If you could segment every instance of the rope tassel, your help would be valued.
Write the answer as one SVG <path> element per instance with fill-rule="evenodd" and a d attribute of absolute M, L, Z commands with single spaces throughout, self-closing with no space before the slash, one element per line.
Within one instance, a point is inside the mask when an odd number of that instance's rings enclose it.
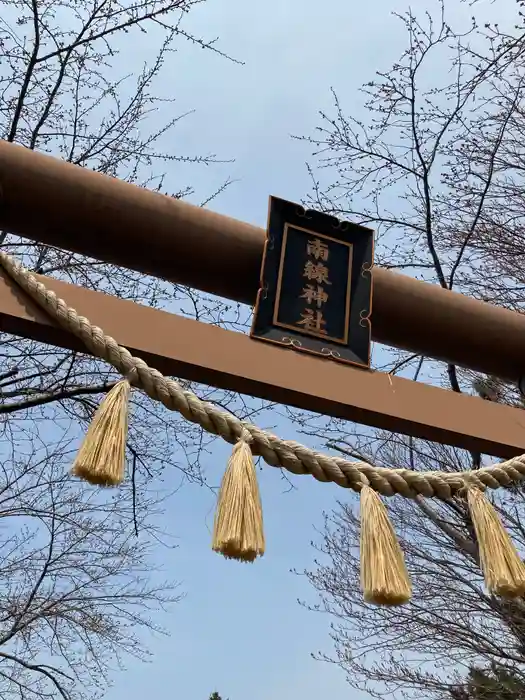
<path fill-rule="evenodd" d="M 72 467 L 71 473 L 94 485 L 107 486 L 117 486 L 124 480 L 125 470 L 125 452 L 128 428 L 128 407 L 131 385 L 127 379 L 123 379 L 115 384 L 102 401 L 94 416 Z"/>
<path fill-rule="evenodd" d="M 467 491 L 467 500 L 479 547 L 480 562 L 486 586 L 490 593 L 507 598 L 515 598 L 525 594 L 525 566 L 502 523 L 494 507 L 485 496 L 481 490 L 475 487 L 470 487 Z"/>
<path fill-rule="evenodd" d="M 366 602 L 378 605 L 387 605 L 392 606 L 404 604 L 410 600 L 412 591 L 411 586 L 402 551 L 391 523 L 385 506 L 378 494 L 370 486 L 366 485 L 361 489 L 360 513 L 361 523 L 360 561 L 361 569 L 361 588 Z"/>
<path fill-rule="evenodd" d="M 264 555 L 265 545 L 262 509 L 255 467 L 250 446 L 251 436 L 246 430 L 234 447 L 221 483 L 214 523 L 212 549 L 226 557 L 252 563 L 257 557 Z"/>

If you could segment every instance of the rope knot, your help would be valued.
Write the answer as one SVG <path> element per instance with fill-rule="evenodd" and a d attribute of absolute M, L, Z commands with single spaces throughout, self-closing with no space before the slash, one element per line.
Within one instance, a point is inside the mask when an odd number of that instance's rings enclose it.
<path fill-rule="evenodd" d="M 475 471 L 470 471 L 463 474 L 462 473 L 463 485 L 457 492 L 457 494 L 460 498 L 467 499 L 467 495 L 470 489 L 474 488 L 477 489 L 483 493 L 485 492 L 487 487 L 479 477 Z"/>
<path fill-rule="evenodd" d="M 134 364 L 125 372 L 124 376 L 131 386 L 139 386 L 139 382 L 140 378 L 137 366 Z"/>
<path fill-rule="evenodd" d="M 239 442 L 243 442 L 249 445 L 251 445 L 254 441 L 254 439 L 251 433 L 245 426 L 241 425 L 241 432 L 237 439 L 237 445 Z"/>
<path fill-rule="evenodd" d="M 360 493 L 365 487 L 369 487 L 370 485 L 370 481 L 367 476 L 363 472 L 359 472 L 360 481 L 354 484 L 356 485 L 352 488 L 354 488 L 356 492 Z"/>

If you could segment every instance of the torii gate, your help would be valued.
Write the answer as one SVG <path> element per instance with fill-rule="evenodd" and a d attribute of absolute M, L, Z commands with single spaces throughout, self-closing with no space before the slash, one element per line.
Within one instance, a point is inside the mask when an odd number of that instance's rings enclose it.
<path fill-rule="evenodd" d="M 525 421 L 523 411 L 386 374 L 349 367 L 251 340 L 248 336 L 177 316 L 38 275 L 37 280 L 111 337 L 161 372 L 317 412 L 509 459 L 509 466 L 481 470 L 484 481 L 475 486 L 499 486 L 521 478 L 521 462 L 511 459 L 525 452 Z M 258 228 L 6 142 L 0 142 L 0 228 L 38 241 L 251 305 L 257 294 L 265 231 Z M 373 340 L 515 382 L 520 382 L 524 374 L 525 320 L 523 316 L 387 270 L 373 268 Z M 0 330 L 63 347 L 86 351 L 85 343 L 61 327 L 19 289 L 13 269 L 5 262 L 0 277 Z M 417 481 L 398 488 L 393 482 L 378 488 L 380 470 L 358 466 L 366 481 L 352 483 L 354 473 L 345 461 L 327 458 L 327 463 L 341 466 L 349 486 L 359 491 L 367 484 L 388 495 L 397 491 L 409 496 Z M 499 587 L 491 578 L 478 517 L 477 526 L 483 568 L 488 585 L 499 593 L 525 594 L 525 569 L 520 561 Z M 377 602 L 405 602 L 406 593 L 391 594 L 367 595 Z M 454 474 L 447 482 L 449 497 L 469 485 Z M 419 494 L 439 496 L 435 485 L 420 485 Z M 309 469 L 320 481 L 337 478 Z M 475 524 L 476 502 L 469 498 Z M 260 446 L 254 450 L 273 463 Z M 376 529 L 382 516 L 376 514 Z"/>

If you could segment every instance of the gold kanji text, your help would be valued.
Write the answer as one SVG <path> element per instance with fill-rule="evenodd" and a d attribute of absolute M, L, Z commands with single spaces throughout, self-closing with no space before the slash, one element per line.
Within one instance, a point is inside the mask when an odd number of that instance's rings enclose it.
<path fill-rule="evenodd" d="M 306 299 L 308 304 L 316 304 L 318 308 L 321 308 L 322 304 L 328 302 L 328 295 L 324 289 L 320 286 L 315 287 L 309 284 L 304 288 L 300 298 Z"/>
<path fill-rule="evenodd" d="M 307 307 L 301 315 L 301 320 L 298 321 L 298 325 L 304 326 L 304 330 L 325 334 L 327 331 L 323 328 L 326 324 L 321 311 L 315 311 Z"/>
<path fill-rule="evenodd" d="M 329 253 L 329 247 L 318 238 L 316 238 L 308 241 L 307 246 L 307 254 L 313 256 L 317 260 L 328 261 Z"/>
<path fill-rule="evenodd" d="M 328 278 L 329 269 L 326 266 L 319 262 L 315 263 L 310 260 L 308 260 L 305 265 L 303 276 L 311 281 L 315 281 L 319 284 L 326 284 L 330 285 L 331 283 Z"/>

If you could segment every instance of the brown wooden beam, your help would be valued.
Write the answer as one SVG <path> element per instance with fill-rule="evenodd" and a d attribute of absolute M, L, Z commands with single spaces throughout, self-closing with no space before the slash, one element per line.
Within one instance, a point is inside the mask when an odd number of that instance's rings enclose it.
<path fill-rule="evenodd" d="M 165 374 L 176 376 L 307 410 L 506 458 L 525 452 L 525 412 L 520 410 L 378 372 L 362 370 L 252 340 L 247 335 L 230 331 L 47 278 L 41 277 L 42 281 L 75 309 L 126 347 Z M 55 326 L 2 272 L 0 278 L 0 330 L 70 349 L 83 350 L 82 345 L 71 335 Z"/>
<path fill-rule="evenodd" d="M 55 246 L 70 250 L 235 300 L 253 304 L 257 292 L 265 233 L 262 229 L 174 199 L 0 140 L 0 228 Z M 387 270 L 376 268 L 373 273 L 374 292 L 371 336 L 376 341 L 517 382 L 525 373 L 525 315 L 511 312 Z"/>

